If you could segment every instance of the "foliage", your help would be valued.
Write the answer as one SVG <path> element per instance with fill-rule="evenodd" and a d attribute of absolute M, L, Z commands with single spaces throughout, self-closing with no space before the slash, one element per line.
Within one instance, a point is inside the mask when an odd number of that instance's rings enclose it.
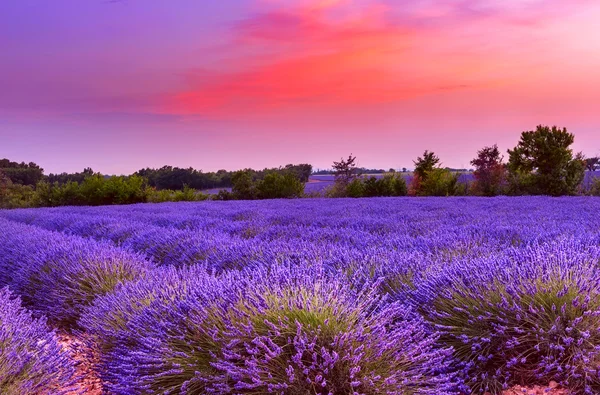
<path fill-rule="evenodd" d="M 209 195 L 204 194 L 196 190 L 191 188 L 186 185 L 182 190 L 161 190 L 151 189 L 148 191 L 147 202 L 152 203 L 176 202 L 189 201 L 187 202 L 196 201 L 204 201 L 209 199 Z"/>
<path fill-rule="evenodd" d="M 506 180 L 506 167 L 502 162 L 503 158 L 496 144 L 490 147 L 485 147 L 478 151 L 477 157 L 470 162 L 475 168 L 474 175 L 476 181 L 472 189 L 476 195 L 489 196 L 495 196 L 501 194 Z"/>
<path fill-rule="evenodd" d="M 10 179 L 13 184 L 34 186 L 43 178 L 43 169 L 33 162 L 28 163 L 22 162 L 21 163 L 13 162 L 7 159 L 0 159 L 0 172 Z"/>
<path fill-rule="evenodd" d="M 18 184 L 14 184 L 11 180 L 0 171 L 0 208 L 22 208 L 31 207 L 33 203 L 34 190 L 31 186 Z"/>
<path fill-rule="evenodd" d="M 139 170 L 135 174 L 147 179 L 149 185 L 159 191 L 164 189 L 171 190 L 182 190 L 186 185 L 190 188 L 200 190 L 204 189 L 225 188 L 233 187 L 233 176 L 235 172 L 220 170 L 216 172 L 204 172 L 191 168 L 181 168 L 169 166 L 164 166 L 159 169 L 152 169 L 148 168 Z M 309 164 L 289 164 L 284 167 L 260 170 L 246 169 L 251 175 L 253 180 L 259 180 L 264 178 L 267 174 L 275 172 L 280 174 L 293 173 L 299 178 L 301 182 L 307 182 L 313 167 Z"/>
<path fill-rule="evenodd" d="M 592 172 L 598 169 L 600 169 L 600 157 L 592 157 L 590 158 L 586 158 L 585 161 L 585 165 L 587 170 Z"/>
<path fill-rule="evenodd" d="M 298 198 L 303 196 L 304 190 L 304 184 L 295 174 L 291 173 L 280 174 L 280 173 L 273 172 L 268 174 L 256 184 L 256 194 L 259 199 L 293 198 Z"/>
<path fill-rule="evenodd" d="M 415 167 L 414 171 L 414 175 L 419 177 L 423 181 L 427 180 L 428 173 L 438 167 L 440 163 L 440 159 L 432 152 L 425 150 L 422 157 L 418 157 L 416 161 L 413 161 Z"/>
<path fill-rule="evenodd" d="M 415 168 L 410 186 L 409 194 L 413 196 L 426 196 L 430 195 L 435 196 L 446 196 L 448 190 L 444 190 L 445 186 L 444 181 L 448 176 L 435 169 L 441 169 L 439 166 L 440 160 L 434 153 L 426 150 L 422 157 L 418 157 L 416 161 L 413 161 Z M 436 178 L 428 183 L 428 181 L 428 177 L 431 175 Z M 427 183 L 427 191 L 424 190 L 424 184 Z"/>
<path fill-rule="evenodd" d="M 251 169 L 245 169 L 233 173 L 231 178 L 232 184 L 232 193 L 235 199 L 240 200 L 251 200 L 257 197 L 256 185 L 253 178 L 253 173 Z"/>
<path fill-rule="evenodd" d="M 85 168 L 82 172 L 76 173 L 68 173 L 64 172 L 59 174 L 54 174 L 52 173 L 47 176 L 45 176 L 43 180 L 51 184 L 57 183 L 61 185 L 65 184 L 69 182 L 75 182 L 79 183 L 83 182 L 85 178 L 89 177 L 94 175 L 96 173 L 90 168 Z"/>
<path fill-rule="evenodd" d="M 406 196 L 407 192 L 407 187 L 405 179 L 400 174 L 389 173 L 380 178 L 370 177 L 364 181 L 364 197 L 397 196 Z"/>
<path fill-rule="evenodd" d="M 584 164 L 583 157 L 579 154 L 574 156 L 570 147 L 574 141 L 574 137 L 566 128 L 560 129 L 555 126 L 551 127 L 539 125 L 535 131 L 526 131 L 521 134 L 521 138 L 517 146 L 512 150 L 508 150 L 509 156 L 508 166 L 510 187 L 513 194 L 525 192 L 529 194 L 542 194 L 555 196 L 576 194 L 584 176 Z"/>
<path fill-rule="evenodd" d="M 338 192 L 338 195 L 343 196 L 354 198 L 360 198 L 365 196 L 365 182 L 360 178 L 355 178 L 346 186 L 345 191 Z M 337 187 L 340 188 L 340 186 Z"/>
<path fill-rule="evenodd" d="M 368 177 L 356 177 L 347 184 L 336 183 L 329 192 L 329 197 L 347 197 L 358 198 L 365 197 L 406 196 L 407 192 L 407 187 L 405 179 L 401 174 L 392 173 L 388 173 L 379 178 L 374 176 Z"/>
<path fill-rule="evenodd" d="M 50 331 L 47 326 L 44 318 L 33 318 L 31 313 L 22 308 L 20 300 L 11 293 L 6 287 L 0 290 L 0 392 L 4 395 L 41 394 L 62 394 L 68 391 L 74 376 L 74 368 L 73 364 L 59 343 L 55 333 Z"/>
<path fill-rule="evenodd" d="M 125 177 L 121 176 L 105 177 L 99 174 L 95 174 L 86 178 L 80 183 L 73 181 L 69 181 L 62 185 L 56 182 L 52 185 L 46 182 L 39 183 L 36 189 L 35 200 L 36 204 L 40 206 L 63 206 L 67 205 L 71 206 L 84 205 L 95 206 L 100 205 L 123 204 L 141 203 L 147 201 L 148 193 L 144 179 L 138 176 L 133 176 Z"/>
<path fill-rule="evenodd" d="M 335 161 L 333 163 L 333 168 L 335 176 L 335 182 L 341 186 L 345 186 L 351 182 L 352 180 L 360 175 L 360 172 L 357 166 L 356 161 L 356 156 L 352 156 L 352 154 L 350 154 L 347 159 L 341 158 L 339 162 Z"/>
<path fill-rule="evenodd" d="M 419 175 L 415 174 L 411 182 L 410 193 L 411 195 L 422 196 L 452 196 L 466 194 L 465 187 L 462 187 L 458 182 L 459 175 L 450 171 L 450 170 L 437 167 L 427 171 L 424 173 L 424 177 Z"/>
<path fill-rule="evenodd" d="M 592 196 L 600 196 L 600 178 L 595 177 L 597 178 L 592 179 L 588 194 Z"/>

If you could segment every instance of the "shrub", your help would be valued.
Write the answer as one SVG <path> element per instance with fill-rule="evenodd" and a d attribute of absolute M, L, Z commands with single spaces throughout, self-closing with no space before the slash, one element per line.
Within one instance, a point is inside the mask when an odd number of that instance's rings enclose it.
<path fill-rule="evenodd" d="M 256 183 L 257 198 L 262 199 L 289 198 L 295 198 L 302 197 L 304 190 L 304 183 L 302 183 L 298 177 L 291 173 L 280 174 L 280 173 L 273 172 L 265 175 L 264 178 Z"/>
<path fill-rule="evenodd" d="M 160 190 L 150 189 L 147 194 L 147 202 L 152 203 L 174 202 L 189 201 L 201 201 L 208 200 L 209 196 L 198 191 L 186 185 L 185 184 L 183 190 L 165 190 L 167 189 Z"/>
<path fill-rule="evenodd" d="M 419 157 L 414 161 L 415 167 L 413 179 L 412 179 L 409 193 L 413 196 L 450 196 L 455 195 L 458 181 L 458 175 L 451 172 L 450 170 L 439 167 L 440 159 L 432 152 L 425 151 L 423 157 Z"/>
<path fill-rule="evenodd" d="M 100 174 L 94 174 L 86 177 L 81 183 L 74 181 L 69 181 L 63 184 L 56 182 L 53 185 L 46 182 L 41 182 L 36 186 L 35 201 L 38 206 L 69 206 L 90 205 L 95 206 L 100 205 L 129 204 L 146 202 L 148 197 L 148 192 L 145 179 L 136 175 L 127 177 L 120 176 L 106 177 Z"/>
<path fill-rule="evenodd" d="M 111 292 L 119 283 L 136 279 L 145 274 L 149 267 L 148 262 L 138 255 L 115 247 L 107 242 L 99 242 L 42 230 L 27 225 L 9 224 L 10 228 L 1 234 L 3 247 L 0 257 L 0 270 L 12 270 L 11 283 L 27 305 L 45 314 L 52 323 L 68 328 L 74 325 L 84 307 L 92 303 L 95 297 Z"/>
<path fill-rule="evenodd" d="M 67 392 L 73 380 L 74 374 L 74 365 L 59 343 L 55 334 L 48 329 L 44 318 L 34 319 L 30 313 L 22 308 L 19 299 L 14 297 L 6 287 L 0 290 L 0 391 L 3 395 L 44 394 L 59 394 Z"/>
<path fill-rule="evenodd" d="M 364 197 L 365 195 L 365 183 L 359 178 L 355 178 L 347 184 L 345 190 L 346 188 L 344 195 L 348 197 L 357 198 Z"/>
<path fill-rule="evenodd" d="M 426 173 L 426 177 L 420 179 L 419 186 L 417 194 L 420 196 L 451 196 L 456 195 L 458 183 L 458 174 L 453 174 L 450 170 L 438 168 L 434 168 Z"/>
<path fill-rule="evenodd" d="M 107 363 L 110 359 L 110 352 L 113 351 L 119 339 L 130 337 L 128 330 L 129 323 L 145 309 L 154 304 L 169 305 L 184 298 L 188 293 L 199 292 L 211 287 L 216 278 L 209 275 L 204 268 L 196 266 L 179 269 L 169 266 L 150 271 L 144 278 L 126 283 L 114 291 L 99 297 L 86 309 L 79 322 L 79 326 L 94 339 L 97 345 L 102 352 L 101 361 L 101 366 Z M 106 369 L 99 369 L 100 375 L 105 375 Z"/>
<path fill-rule="evenodd" d="M 589 190 L 589 194 L 592 196 L 600 196 L 600 178 L 594 178 L 591 182 L 591 184 Z"/>
<path fill-rule="evenodd" d="M 567 195 L 574 195 L 584 178 L 585 162 L 581 154 L 574 155 L 570 147 L 574 141 L 574 136 L 565 128 L 551 127 L 539 125 L 535 131 L 526 131 L 521 134 L 521 138 L 517 146 L 512 150 L 508 150 L 509 156 L 508 167 L 512 193 L 523 191 L 529 194 L 542 194 L 554 196 Z"/>
<path fill-rule="evenodd" d="M 518 384 L 526 385 L 545 384 L 554 380 L 576 393 L 597 394 L 600 390 L 600 349 L 596 346 L 600 341 L 600 248 L 576 244 L 567 246 L 559 244 L 527 250 L 515 250 L 504 260 L 487 259 L 466 263 L 462 261 L 421 285 L 416 293 L 425 315 L 441 333 L 441 342 L 454 348 L 459 367 L 471 391 L 499 393 L 502 389 Z"/>
<path fill-rule="evenodd" d="M 502 162 L 503 158 L 500 154 L 499 148 L 495 145 L 490 147 L 485 147 L 477 152 L 477 157 L 471 161 L 471 165 L 475 166 L 475 170 L 473 174 L 476 181 L 475 182 L 472 189 L 475 195 L 490 196 L 495 196 L 501 194 L 506 178 L 506 167 Z"/>
<path fill-rule="evenodd" d="M 256 187 L 254 180 L 254 172 L 250 169 L 247 169 L 234 172 L 231 177 L 232 187 L 232 193 L 235 199 L 246 200 L 250 200 L 255 199 L 257 194 Z"/>
<path fill-rule="evenodd" d="M 293 267 L 278 265 L 241 273 L 230 273 L 218 283 L 188 295 L 177 303 L 153 303 L 129 324 L 128 338 L 121 339 L 107 370 L 111 372 L 110 390 L 116 393 L 174 393 L 251 394 L 264 393 L 303 394 L 357 393 L 366 394 L 451 394 L 451 376 L 443 373 L 449 351 L 434 349 L 436 337 L 428 334 L 424 323 L 407 308 L 397 304 L 387 305 L 376 296 L 373 287 L 357 292 L 321 267 Z"/>

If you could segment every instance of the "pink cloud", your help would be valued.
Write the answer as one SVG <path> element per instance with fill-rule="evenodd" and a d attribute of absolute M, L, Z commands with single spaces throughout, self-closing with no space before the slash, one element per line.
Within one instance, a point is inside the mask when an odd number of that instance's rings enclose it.
<path fill-rule="evenodd" d="M 593 8 L 585 15 L 565 10 L 558 0 L 550 13 L 539 1 L 512 2 L 503 10 L 496 1 L 418 1 L 400 11 L 381 1 L 370 1 L 357 8 L 354 2 L 330 0 L 307 3 L 268 1 L 269 9 L 237 23 L 231 31 L 232 39 L 226 50 L 231 63 L 227 70 L 203 69 L 200 74 L 191 73 L 185 88 L 170 97 L 162 110 L 168 113 L 224 117 L 244 116 L 310 108 L 316 111 L 346 110 L 389 103 L 399 103 L 419 97 L 468 90 L 486 92 L 487 102 L 474 101 L 473 106 L 492 106 L 509 97 L 528 101 L 536 97 L 543 99 L 550 82 L 563 87 L 568 94 L 578 88 L 581 95 L 597 97 L 597 93 L 582 84 L 579 75 L 564 74 L 570 70 L 587 70 L 589 66 L 576 64 L 581 60 L 569 58 L 575 54 L 582 55 L 581 49 L 571 43 L 578 41 L 578 32 L 572 28 L 579 20 L 581 32 L 595 25 L 589 17 L 600 16 L 600 8 Z M 600 43 L 588 37 L 592 48 L 600 51 Z M 559 57 L 554 50 L 558 45 L 562 49 Z M 600 66 L 597 55 L 591 64 Z M 592 77 L 592 84 L 598 84 L 598 77 Z M 557 10 L 564 12 L 558 19 Z M 466 95 L 457 95 L 462 101 Z"/>

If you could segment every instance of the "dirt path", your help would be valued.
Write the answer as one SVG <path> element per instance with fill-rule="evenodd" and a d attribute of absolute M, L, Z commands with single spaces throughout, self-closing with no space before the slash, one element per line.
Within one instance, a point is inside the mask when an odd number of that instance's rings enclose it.
<path fill-rule="evenodd" d="M 91 350 L 80 340 L 68 334 L 59 334 L 59 341 L 63 348 L 69 352 L 76 363 L 77 375 L 77 380 L 74 391 L 66 395 L 77 395 L 81 394 L 90 395 L 102 395 L 102 384 L 100 378 L 96 376 L 92 367 L 96 358 Z"/>
<path fill-rule="evenodd" d="M 64 349 L 69 351 L 77 365 L 77 375 L 78 379 L 75 385 L 75 390 L 67 395 L 102 395 L 102 383 L 93 370 L 93 365 L 96 358 L 93 352 L 80 340 L 68 334 L 59 334 L 60 342 Z M 556 382 L 552 381 L 548 386 L 540 386 L 528 387 L 516 386 L 510 389 L 503 391 L 501 395 L 569 395 L 568 390 L 560 388 Z M 493 395 L 488 392 L 483 395 Z"/>

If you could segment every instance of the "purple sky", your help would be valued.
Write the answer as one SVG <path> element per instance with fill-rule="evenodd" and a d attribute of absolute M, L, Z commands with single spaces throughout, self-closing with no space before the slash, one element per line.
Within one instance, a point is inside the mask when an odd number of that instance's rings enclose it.
<path fill-rule="evenodd" d="M 37 162 L 49 172 L 78 171 L 88 166 L 105 173 L 118 174 L 166 164 L 209 170 L 275 166 L 306 161 L 321 169 L 352 151 L 364 167 L 409 167 L 425 149 L 434 150 L 448 167 L 467 167 L 478 148 L 496 143 L 504 150 L 515 145 L 521 132 L 542 123 L 568 127 L 576 136 L 575 149 L 590 155 L 600 155 L 600 4 L 590 0 L 355 0 L 221 0 L 217 1 L 175 0 L 3 0 L 0 5 L 0 157 Z"/>

